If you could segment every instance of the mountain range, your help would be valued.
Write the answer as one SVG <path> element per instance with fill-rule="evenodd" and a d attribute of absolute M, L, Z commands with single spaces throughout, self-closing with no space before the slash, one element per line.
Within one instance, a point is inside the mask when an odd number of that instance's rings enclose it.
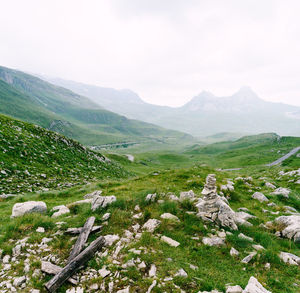
<path fill-rule="evenodd" d="M 225 97 L 218 97 L 209 92 L 205 91 L 194 97 L 186 104 L 177 108 L 155 105 L 144 102 L 136 93 L 130 90 L 119 90 L 91 85 L 55 78 L 44 78 L 48 81 L 54 84 L 64 87 L 89 98 L 94 102 L 106 109 L 125 116 L 132 119 L 137 119 L 171 129 L 185 132 L 198 137 L 204 137 L 224 132 L 228 133 L 253 134 L 269 132 L 275 132 L 281 135 L 300 135 L 300 107 L 293 106 L 281 103 L 268 102 L 262 99 L 249 87 L 243 87 L 231 96 Z"/>
<path fill-rule="evenodd" d="M 158 126 L 144 122 L 127 118 L 107 110 L 102 107 L 85 96 L 75 93 L 68 89 L 52 84 L 32 75 L 19 71 L 3 67 L 0 67 L 0 113 L 8 115 L 29 122 L 37 124 L 43 127 L 60 133 L 77 140 L 86 145 L 97 145 L 117 143 L 139 143 L 151 145 L 153 142 L 163 144 L 177 144 L 180 140 L 187 141 L 193 140 L 192 136 L 173 130 L 168 130 Z"/>

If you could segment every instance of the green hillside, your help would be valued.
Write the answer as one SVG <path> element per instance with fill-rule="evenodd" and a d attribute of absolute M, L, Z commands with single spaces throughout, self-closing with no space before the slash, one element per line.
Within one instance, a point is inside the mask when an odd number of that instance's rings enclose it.
<path fill-rule="evenodd" d="M 54 188 L 86 183 L 91 180 L 123 177 L 128 176 L 128 172 L 118 165 L 110 161 L 100 154 L 87 149 L 77 142 L 51 131 L 46 130 L 38 126 L 13 119 L 0 114 L 0 193 L 15 193 L 32 191 L 44 188 Z"/>
<path fill-rule="evenodd" d="M 35 123 L 41 126 L 61 133 L 67 136 L 77 140 L 87 145 L 99 145 L 113 143 L 119 143 L 133 141 L 140 143 L 154 143 L 158 140 L 163 145 L 173 145 L 193 140 L 192 136 L 176 131 L 168 130 L 155 125 L 135 120 L 130 120 L 125 117 L 103 109 L 88 99 L 63 88 L 51 84 L 31 75 L 18 71 L 9 69 L 4 67 L 0 67 L 0 112 L 26 121 Z"/>

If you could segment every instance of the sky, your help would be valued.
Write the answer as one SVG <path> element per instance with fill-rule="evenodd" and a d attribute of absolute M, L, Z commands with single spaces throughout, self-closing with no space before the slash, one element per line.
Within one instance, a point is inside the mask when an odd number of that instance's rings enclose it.
<path fill-rule="evenodd" d="M 205 89 L 219 96 L 231 95 L 243 86 L 250 86 L 261 98 L 271 101 L 300 105 L 300 1 L 294 0 L 139 0 L 0 0 L 0 65 L 38 74 L 42 74 L 107 87 L 119 89 L 128 88 L 138 93 L 143 100 L 154 104 L 180 106 Z"/>

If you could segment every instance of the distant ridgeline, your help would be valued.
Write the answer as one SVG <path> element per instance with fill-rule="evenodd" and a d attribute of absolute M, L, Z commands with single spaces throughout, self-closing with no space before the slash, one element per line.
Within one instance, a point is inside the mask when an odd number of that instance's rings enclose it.
<path fill-rule="evenodd" d="M 178 131 L 164 129 L 155 125 L 135 120 L 131 120 L 119 115 L 103 109 L 102 107 L 89 99 L 64 88 L 51 84 L 31 75 L 18 71 L 9 69 L 4 67 L 0 67 L 0 113 L 12 116 L 25 121 L 37 124 L 43 127 L 56 131 L 69 137 L 77 140 L 86 145 L 99 145 L 117 143 L 130 141 L 139 142 L 155 142 L 158 140 L 163 144 L 171 144 L 175 145 L 179 142 L 193 141 L 192 136 Z"/>

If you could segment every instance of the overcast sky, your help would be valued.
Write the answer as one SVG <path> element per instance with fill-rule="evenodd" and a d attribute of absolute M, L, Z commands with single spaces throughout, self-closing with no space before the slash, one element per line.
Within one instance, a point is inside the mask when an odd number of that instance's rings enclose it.
<path fill-rule="evenodd" d="M 203 90 L 208 90 L 219 96 L 230 95 L 244 85 L 249 86 L 266 100 L 283 102 L 300 106 L 300 0 L 293 0 L 169 0 L 25 0 L 0 0 L 0 65 L 106 87 L 133 89 L 145 100 L 152 103 L 175 106 L 181 105 Z"/>

